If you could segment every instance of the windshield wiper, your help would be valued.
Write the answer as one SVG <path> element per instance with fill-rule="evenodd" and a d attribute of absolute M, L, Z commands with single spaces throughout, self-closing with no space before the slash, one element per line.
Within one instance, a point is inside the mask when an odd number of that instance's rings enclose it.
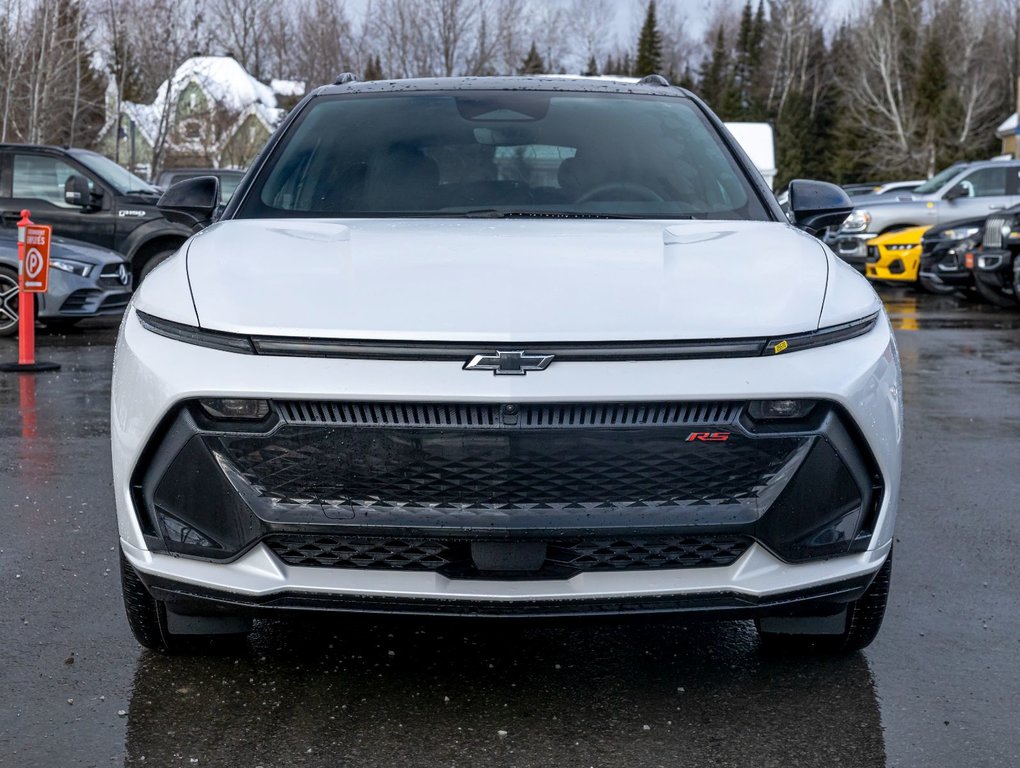
<path fill-rule="evenodd" d="M 515 218 L 545 218 L 568 219 L 639 219 L 643 220 L 654 219 L 692 219 L 691 215 L 667 215 L 657 216 L 638 214 L 604 213 L 548 210 L 506 210 L 490 208 L 491 209 L 479 209 L 460 212 L 450 212 L 449 215 L 462 216 L 468 218 L 490 218 L 494 219 Z"/>

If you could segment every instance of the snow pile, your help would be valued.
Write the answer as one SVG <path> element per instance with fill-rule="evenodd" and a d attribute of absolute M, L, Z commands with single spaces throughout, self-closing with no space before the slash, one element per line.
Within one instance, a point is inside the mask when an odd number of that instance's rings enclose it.
<path fill-rule="evenodd" d="M 996 133 L 999 138 L 1004 138 L 1017 132 L 1018 124 L 1018 113 L 1013 113 L 1010 117 L 1005 120 L 997 129 Z"/>
<path fill-rule="evenodd" d="M 303 81 L 272 79 L 270 82 L 270 87 L 277 96 L 286 97 L 304 97 L 306 90 L 306 85 Z"/>

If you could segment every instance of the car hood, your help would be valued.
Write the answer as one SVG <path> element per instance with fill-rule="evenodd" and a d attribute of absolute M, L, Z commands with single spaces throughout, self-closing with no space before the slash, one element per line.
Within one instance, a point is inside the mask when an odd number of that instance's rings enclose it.
<path fill-rule="evenodd" d="M 251 334 L 357 339 L 476 341 L 596 341 L 733 338 L 793 333 L 817 329 L 828 276 L 827 251 L 818 241 L 783 223 L 700 221 L 389 219 L 331 221 L 287 219 L 224 221 L 193 237 L 187 255 L 187 271 L 200 326 L 210 329 Z"/>

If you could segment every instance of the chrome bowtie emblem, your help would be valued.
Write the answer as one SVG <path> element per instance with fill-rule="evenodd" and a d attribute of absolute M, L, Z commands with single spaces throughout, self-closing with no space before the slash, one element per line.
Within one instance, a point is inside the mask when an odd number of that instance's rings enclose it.
<path fill-rule="evenodd" d="M 498 351 L 494 354 L 478 354 L 463 366 L 465 370 L 478 370 L 491 371 L 497 375 L 524 375 L 530 371 L 541 371 L 548 367 L 554 359 L 554 355 L 529 355 L 522 351 Z"/>

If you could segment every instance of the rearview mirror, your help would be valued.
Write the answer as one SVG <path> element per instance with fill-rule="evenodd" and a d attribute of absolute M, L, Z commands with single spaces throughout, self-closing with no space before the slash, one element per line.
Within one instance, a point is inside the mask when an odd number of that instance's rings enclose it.
<path fill-rule="evenodd" d="M 72 174 L 66 179 L 64 187 L 64 199 L 67 204 L 72 206 L 89 207 L 93 205 L 92 194 L 92 190 L 87 179 L 79 174 Z"/>
<path fill-rule="evenodd" d="M 825 228 L 839 226 L 853 210 L 854 206 L 844 190 L 834 184 L 809 180 L 794 180 L 789 183 L 788 192 L 790 218 L 795 226 L 813 235 L 819 235 Z"/>
<path fill-rule="evenodd" d="M 157 204 L 158 208 L 168 220 L 188 227 L 196 231 L 202 229 L 210 224 L 220 202 L 219 179 L 213 176 L 203 176 L 184 180 L 171 185 L 163 194 Z"/>

